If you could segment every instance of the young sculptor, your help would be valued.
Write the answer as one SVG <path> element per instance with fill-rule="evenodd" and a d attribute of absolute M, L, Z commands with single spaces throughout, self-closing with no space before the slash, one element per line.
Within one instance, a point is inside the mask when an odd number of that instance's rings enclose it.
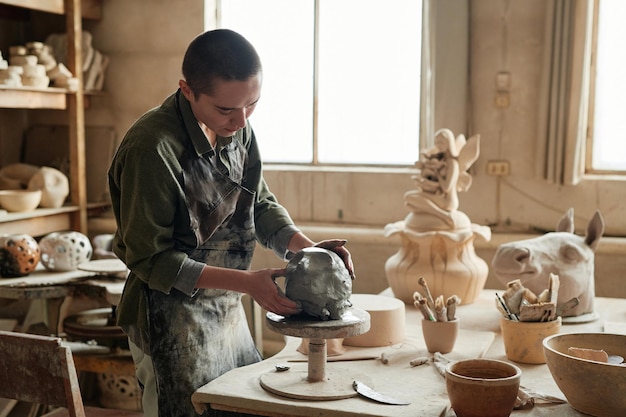
<path fill-rule="evenodd" d="M 145 415 L 152 417 L 196 416 L 190 397 L 196 389 L 231 369 L 261 360 L 251 337 L 240 300 L 242 293 L 247 293 L 264 309 L 283 315 L 298 313 L 297 304 L 282 295 L 273 279 L 285 271 L 278 269 L 248 270 L 257 240 L 284 259 L 305 247 L 318 246 L 333 250 L 341 256 L 350 274 L 354 276 L 350 254 L 341 241 L 331 240 L 315 243 L 296 228 L 287 211 L 279 204 L 263 179 L 261 159 L 256 139 L 248 120 L 261 96 L 262 69 L 259 57 L 251 44 L 237 33 L 227 30 L 213 30 L 200 35 L 191 42 L 184 57 L 179 89 L 160 105 L 139 118 L 126 134 L 110 166 L 109 183 L 117 227 L 112 250 L 127 264 L 130 271 L 117 312 L 118 324 L 126 331 L 143 394 L 142 401 Z"/>

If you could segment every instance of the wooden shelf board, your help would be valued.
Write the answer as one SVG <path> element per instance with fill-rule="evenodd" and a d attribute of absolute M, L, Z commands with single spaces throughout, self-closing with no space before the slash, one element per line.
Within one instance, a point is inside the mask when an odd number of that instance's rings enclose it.
<path fill-rule="evenodd" d="M 65 14 L 64 0 L 0 0 L 0 5 L 6 5 L 18 7 L 26 9 L 35 10 L 57 14 Z M 101 7 L 101 0 L 81 0 L 82 17 L 97 20 L 101 19 L 102 14 Z"/>
<path fill-rule="evenodd" d="M 39 209 L 29 212 L 23 212 L 0 214 L 0 234 L 12 234 L 25 233 L 34 236 L 42 236 L 54 231 L 71 230 L 71 216 L 78 211 L 78 207 L 74 206 L 67 206 L 55 209 Z"/>
<path fill-rule="evenodd" d="M 37 89 L 24 87 L 18 88 L 9 88 L 0 86 L 0 108 L 14 108 L 37 109 L 45 108 L 50 109 L 66 109 L 67 102 L 66 95 L 68 92 L 66 89 L 56 88 Z"/>

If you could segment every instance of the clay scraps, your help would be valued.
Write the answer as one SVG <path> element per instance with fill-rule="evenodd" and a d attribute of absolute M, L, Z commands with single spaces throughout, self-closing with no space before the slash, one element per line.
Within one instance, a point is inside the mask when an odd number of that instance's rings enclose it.
<path fill-rule="evenodd" d="M 615 364 L 626 366 L 626 362 L 624 362 L 624 357 L 617 355 L 609 355 L 605 350 L 601 349 L 594 349 L 575 347 L 568 347 L 568 354 L 577 358 L 589 360 L 606 363 Z"/>
<path fill-rule="evenodd" d="M 521 280 L 518 279 L 508 282 L 506 292 L 501 296 L 496 292 L 496 308 L 507 318 L 514 321 L 537 322 L 553 321 L 565 311 L 576 306 L 579 302 L 578 298 L 573 298 L 565 303 L 557 307 L 559 286 L 559 276 L 555 274 L 550 274 L 549 279 L 548 288 L 544 290 L 538 295 L 522 285 Z"/>
<path fill-rule="evenodd" d="M 426 281 L 424 277 L 420 277 L 418 283 L 422 289 L 424 296 L 419 291 L 415 291 L 413 295 L 414 303 L 415 307 L 419 308 L 426 320 L 433 321 L 452 321 L 456 319 L 456 307 L 460 304 L 461 300 L 458 296 L 452 295 L 444 301 L 443 295 L 439 295 L 435 300 L 433 298 Z"/>

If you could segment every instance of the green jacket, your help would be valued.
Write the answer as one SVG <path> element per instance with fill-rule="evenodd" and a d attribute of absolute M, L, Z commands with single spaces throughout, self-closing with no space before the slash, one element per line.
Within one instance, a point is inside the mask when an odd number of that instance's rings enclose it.
<path fill-rule="evenodd" d="M 204 264 L 191 259 L 179 247 L 196 248 L 199 243 L 192 228 L 187 208 L 180 157 L 191 142 L 199 158 L 213 156 L 214 152 L 193 114 L 189 103 L 179 90 L 165 100 L 162 105 L 149 111 L 136 121 L 126 134 L 113 158 L 108 175 L 112 204 L 117 224 L 112 250 L 131 270 L 117 312 L 119 326 L 136 326 L 140 329 L 147 329 L 147 313 L 144 293 L 147 289 L 160 291 L 167 294 L 175 288 L 191 296 Z M 278 203 L 262 176 L 262 164 L 253 130 L 249 124 L 229 138 L 219 137 L 215 150 L 225 169 L 229 168 L 227 150 L 232 141 L 239 141 L 248 150 L 248 162 L 241 185 L 255 193 L 254 214 L 257 241 L 264 246 L 272 249 L 282 258 L 286 257 L 288 241 L 297 230 L 287 211 Z"/>

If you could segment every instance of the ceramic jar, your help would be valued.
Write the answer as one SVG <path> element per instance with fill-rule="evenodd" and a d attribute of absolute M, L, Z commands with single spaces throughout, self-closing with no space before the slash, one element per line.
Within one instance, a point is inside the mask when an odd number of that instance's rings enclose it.
<path fill-rule="evenodd" d="M 40 260 L 40 249 L 35 239 L 29 235 L 25 234 L 5 234 L 0 237 L 0 276 L 4 278 L 25 276 L 34 271 Z"/>
<path fill-rule="evenodd" d="M 76 270 L 79 264 L 87 262 L 91 259 L 93 253 L 93 249 L 90 241 L 87 236 L 79 232 L 73 231 L 67 231 L 63 232 L 54 232 L 47 235 L 42 238 L 39 243 L 41 251 L 41 261 L 45 268 L 52 271 L 69 271 Z"/>

